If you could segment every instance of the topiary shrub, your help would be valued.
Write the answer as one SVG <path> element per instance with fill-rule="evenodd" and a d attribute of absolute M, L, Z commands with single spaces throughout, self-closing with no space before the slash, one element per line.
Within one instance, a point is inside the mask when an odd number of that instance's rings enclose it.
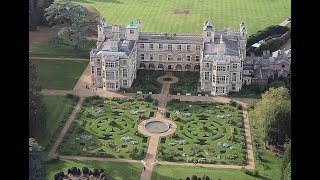
<path fill-rule="evenodd" d="M 192 179 L 191 177 L 192 180 L 197 180 L 198 179 L 196 175 L 192 175 Z"/>
<path fill-rule="evenodd" d="M 72 170 L 69 172 L 73 175 L 77 175 L 77 168 L 75 167 L 73 167 L 69 170 Z"/>
<path fill-rule="evenodd" d="M 79 168 L 77 170 L 77 175 L 81 175 L 81 172 Z"/>
<path fill-rule="evenodd" d="M 229 102 L 230 107 L 231 106 L 236 107 L 237 105 L 237 103 L 235 101 L 231 100 Z"/>
<path fill-rule="evenodd" d="M 84 175 L 89 174 L 89 168 L 87 167 L 83 167 L 82 170 L 83 174 L 86 174 Z"/>
<path fill-rule="evenodd" d="M 54 176 L 54 180 L 63 180 L 63 176 L 62 178 L 60 172 L 56 173 Z"/>
<path fill-rule="evenodd" d="M 93 170 L 93 176 L 99 176 L 100 174 L 99 170 L 95 168 Z"/>

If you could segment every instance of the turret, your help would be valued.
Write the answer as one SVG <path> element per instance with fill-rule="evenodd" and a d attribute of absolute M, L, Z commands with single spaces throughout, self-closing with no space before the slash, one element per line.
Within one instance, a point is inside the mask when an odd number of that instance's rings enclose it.
<path fill-rule="evenodd" d="M 242 36 L 246 36 L 247 32 L 246 33 L 246 28 L 244 22 L 242 21 L 240 25 L 240 32 Z"/>
<path fill-rule="evenodd" d="M 221 55 L 225 54 L 225 44 L 223 40 L 223 36 L 221 34 L 220 39 L 220 41 L 218 45 L 217 43 L 218 53 L 218 54 L 222 54 Z"/>
<path fill-rule="evenodd" d="M 98 41 L 103 42 L 105 39 L 107 35 L 107 24 L 105 20 L 105 18 L 104 18 L 99 22 L 101 23 L 97 26 L 98 28 Z"/>
<path fill-rule="evenodd" d="M 138 32 L 141 32 L 142 30 L 142 23 L 140 19 L 138 19 L 136 23 L 138 28 Z"/>
<path fill-rule="evenodd" d="M 203 39 L 204 43 L 207 43 L 214 42 L 214 36 L 215 30 L 211 22 L 210 21 L 206 21 L 204 24 L 203 31 Z"/>
<path fill-rule="evenodd" d="M 126 28 L 126 35 L 128 40 L 138 40 L 139 35 L 139 31 L 138 29 L 142 27 L 140 25 L 142 24 L 137 25 L 137 23 L 135 21 L 131 20 L 129 25 Z M 139 26 L 141 27 L 138 27 Z"/>

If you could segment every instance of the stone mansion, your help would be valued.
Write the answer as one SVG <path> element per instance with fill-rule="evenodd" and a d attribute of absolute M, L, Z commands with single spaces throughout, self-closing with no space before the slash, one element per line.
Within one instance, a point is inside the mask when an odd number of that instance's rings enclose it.
<path fill-rule="evenodd" d="M 142 32 L 142 24 L 140 20 L 134 21 L 132 19 L 128 26 L 107 25 L 106 21 L 103 19 L 98 26 L 98 33 L 97 48 L 92 50 L 90 54 L 91 76 L 93 85 L 108 91 L 116 91 L 122 88 L 129 88 L 136 77 L 137 69 L 173 71 L 200 71 L 200 82 L 202 91 L 208 92 L 212 95 L 225 95 L 230 91 L 239 91 L 242 86 L 243 63 L 246 58 L 246 30 L 245 25 L 242 21 L 239 32 L 230 28 L 222 30 L 215 29 L 210 21 L 206 21 L 203 26 L 203 35 L 158 33 Z"/>

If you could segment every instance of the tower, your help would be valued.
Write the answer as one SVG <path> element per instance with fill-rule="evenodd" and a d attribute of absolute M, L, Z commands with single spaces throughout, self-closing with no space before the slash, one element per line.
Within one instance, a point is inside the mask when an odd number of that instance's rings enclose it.
<path fill-rule="evenodd" d="M 246 34 L 246 28 L 244 22 L 242 21 L 240 25 L 240 31 L 239 46 L 240 56 L 243 62 L 246 58 L 246 45 L 247 41 L 246 36 L 247 32 Z"/>
<path fill-rule="evenodd" d="M 217 43 L 218 54 L 223 55 L 225 54 L 225 44 L 223 40 L 223 36 L 221 34 L 220 37 L 220 41 L 218 45 Z"/>
<path fill-rule="evenodd" d="M 138 28 L 139 30 L 141 27 L 140 25 L 142 24 L 139 24 L 139 28 L 136 22 L 133 21 L 135 20 L 131 20 L 129 25 L 126 28 L 126 35 L 128 40 L 138 40 L 139 34 Z"/>
<path fill-rule="evenodd" d="M 214 36 L 215 30 L 211 22 L 210 21 L 206 21 L 204 24 L 203 31 L 203 39 L 204 43 L 209 43 L 214 42 Z"/>
<path fill-rule="evenodd" d="M 240 25 L 240 32 L 242 36 L 246 36 L 246 28 L 244 22 L 242 21 Z"/>
<path fill-rule="evenodd" d="M 143 31 L 142 30 L 142 23 L 140 19 L 138 19 L 136 23 L 137 23 L 138 31 L 139 32 Z"/>
<path fill-rule="evenodd" d="M 107 35 L 107 24 L 105 20 L 105 18 L 104 18 L 99 22 L 101 23 L 97 26 L 98 28 L 98 40 L 99 42 L 103 42 Z"/>

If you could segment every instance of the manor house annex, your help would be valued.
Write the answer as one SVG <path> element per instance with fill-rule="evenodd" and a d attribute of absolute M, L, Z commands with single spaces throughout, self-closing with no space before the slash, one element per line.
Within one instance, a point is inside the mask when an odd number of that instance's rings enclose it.
<path fill-rule="evenodd" d="M 246 57 L 246 30 L 245 25 L 242 21 L 239 32 L 230 28 L 222 30 L 216 29 L 209 20 L 203 24 L 203 35 L 181 34 L 158 33 L 142 32 L 142 24 L 140 20 L 135 21 L 131 20 L 130 24 L 126 27 L 114 25 L 107 25 L 106 21 L 103 19 L 98 26 L 98 33 L 97 48 L 92 50 L 90 54 L 91 76 L 93 85 L 108 91 L 116 91 L 122 88 L 129 88 L 136 77 L 137 69 L 173 71 L 200 71 L 200 77 L 201 91 L 208 92 L 213 95 L 225 95 L 230 91 L 239 91 L 242 86 L 243 63 Z"/>

